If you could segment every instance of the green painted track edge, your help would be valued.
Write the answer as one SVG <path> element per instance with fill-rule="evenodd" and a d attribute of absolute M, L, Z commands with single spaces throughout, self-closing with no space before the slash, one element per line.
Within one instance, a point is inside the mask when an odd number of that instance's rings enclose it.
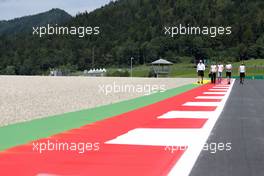
<path fill-rule="evenodd" d="M 32 141 L 51 136 L 71 129 L 78 128 L 85 125 L 98 121 L 125 113 L 166 99 L 187 91 L 199 86 L 200 85 L 194 84 L 190 84 L 165 91 L 141 97 L 112 104 L 89 109 L 57 115 L 25 122 L 10 125 L 6 126 L 0 128 L 0 151 L 2 151 L 12 147 L 28 143 Z"/>

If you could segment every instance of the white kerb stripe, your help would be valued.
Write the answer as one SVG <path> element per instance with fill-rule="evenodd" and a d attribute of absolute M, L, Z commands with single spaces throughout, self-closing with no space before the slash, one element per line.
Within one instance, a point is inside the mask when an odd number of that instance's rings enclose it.
<path fill-rule="evenodd" d="M 215 86 L 212 88 L 224 88 L 222 89 L 231 88 L 228 86 Z"/>
<path fill-rule="evenodd" d="M 175 129 L 153 128 L 138 128 L 133 130 L 132 130 L 127 133 L 120 136 L 112 140 L 106 142 L 106 144 L 123 144 L 136 145 L 157 146 L 189 146 L 197 142 L 199 142 L 200 138 L 204 135 L 204 131 L 200 129 Z"/>
<path fill-rule="evenodd" d="M 182 105 L 187 106 L 203 106 L 207 107 L 214 106 L 219 106 L 220 104 L 220 102 L 188 102 Z"/>
<path fill-rule="evenodd" d="M 213 88 L 215 89 L 209 89 L 209 91 L 228 91 L 228 89 L 217 89 Z"/>
<path fill-rule="evenodd" d="M 199 96 L 195 97 L 195 99 L 222 99 L 225 97 L 223 96 Z"/>
<path fill-rule="evenodd" d="M 183 118 L 205 118 L 210 119 L 208 118 L 214 117 L 214 111 L 207 111 L 209 112 L 205 111 L 172 111 L 168 112 L 164 114 L 163 115 L 158 117 L 160 119 L 166 119 Z"/>
<path fill-rule="evenodd" d="M 214 94 L 218 95 L 217 94 L 221 95 L 225 95 L 227 93 L 225 92 L 203 92 L 203 94 L 208 94 L 206 95 Z"/>
<path fill-rule="evenodd" d="M 215 124 L 223 109 L 229 95 L 230 95 L 231 89 L 229 89 L 220 104 L 215 111 L 210 111 L 214 113 L 215 118 L 209 118 L 208 120 L 202 129 L 175 129 L 153 128 L 139 128 L 132 130 L 127 133 L 120 136 L 112 140 L 105 142 L 108 144 L 132 144 L 136 145 L 167 146 L 188 146 L 188 148 L 185 152 L 180 158 L 170 171 L 169 175 L 176 176 L 174 175 L 186 176 L 190 173 L 192 169 L 210 134 Z M 233 87 L 235 80 L 231 83 L 231 88 Z M 210 93 L 215 93 L 214 91 Z"/>
<path fill-rule="evenodd" d="M 223 89 L 228 89 L 230 87 L 221 87 L 215 86 L 212 88 Z"/>

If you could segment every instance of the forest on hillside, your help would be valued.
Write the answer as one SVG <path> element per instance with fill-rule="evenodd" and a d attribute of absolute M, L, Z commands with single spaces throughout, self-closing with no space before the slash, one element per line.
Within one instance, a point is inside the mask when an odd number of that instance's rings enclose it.
<path fill-rule="evenodd" d="M 28 34 L 18 34 L 0 35 L 0 73 L 5 74 L 10 73 L 24 75 L 32 75 L 45 73 L 51 68 L 66 67 L 73 70 L 82 70 L 94 67 L 128 67 L 131 57 L 135 58 L 134 61 L 137 65 L 149 63 L 161 57 L 175 63 L 179 62 L 179 58 L 187 56 L 195 59 L 228 60 L 238 61 L 253 58 L 264 58 L 264 0 L 202 0 L 198 1 L 194 0 L 120 0 L 112 2 L 105 6 L 89 13 L 85 12 L 78 15 L 65 23 L 66 26 L 100 26 L 100 36 L 89 36 L 84 38 L 80 38 L 76 36 L 46 36 L 41 38 Z M 164 35 L 164 26 L 175 25 L 179 24 L 197 26 L 232 26 L 232 34 L 227 36 L 218 36 L 214 38 L 208 36 L 196 35 L 187 35 L 172 38 Z"/>

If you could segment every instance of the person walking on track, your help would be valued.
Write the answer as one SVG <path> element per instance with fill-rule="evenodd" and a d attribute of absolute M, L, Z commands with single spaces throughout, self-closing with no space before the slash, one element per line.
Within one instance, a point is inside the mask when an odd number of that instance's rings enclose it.
<path fill-rule="evenodd" d="M 222 73 L 224 69 L 224 65 L 220 63 L 218 65 L 217 71 L 218 69 L 218 76 L 217 74 L 218 80 L 219 85 L 222 81 Z"/>
<path fill-rule="evenodd" d="M 211 82 L 213 84 L 217 83 L 216 82 L 216 78 L 217 68 L 216 64 L 213 63 L 210 68 Z"/>
<path fill-rule="evenodd" d="M 199 83 L 203 84 L 203 80 L 204 76 L 205 66 L 202 60 L 200 60 L 197 66 L 198 81 L 198 84 L 201 84 Z"/>
<path fill-rule="evenodd" d="M 228 80 L 228 84 L 230 84 L 232 73 L 232 65 L 229 63 L 228 63 L 225 68 L 226 70 L 226 76 Z"/>
<path fill-rule="evenodd" d="M 243 86 L 245 77 L 246 72 L 246 68 L 243 62 L 239 67 L 240 82 L 240 84 L 242 84 Z"/>

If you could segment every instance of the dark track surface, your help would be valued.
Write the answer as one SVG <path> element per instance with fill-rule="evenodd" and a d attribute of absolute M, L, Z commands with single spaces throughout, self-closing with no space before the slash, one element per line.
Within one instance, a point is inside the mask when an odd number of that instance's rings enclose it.
<path fill-rule="evenodd" d="M 225 143 L 232 142 L 232 147 L 231 151 L 219 151 L 213 154 L 208 151 L 202 151 L 197 161 L 192 170 L 190 176 L 264 176 L 264 81 L 250 80 L 246 80 L 245 85 L 240 85 L 237 79 L 223 112 L 219 118 L 207 142 L 208 143 Z"/>

